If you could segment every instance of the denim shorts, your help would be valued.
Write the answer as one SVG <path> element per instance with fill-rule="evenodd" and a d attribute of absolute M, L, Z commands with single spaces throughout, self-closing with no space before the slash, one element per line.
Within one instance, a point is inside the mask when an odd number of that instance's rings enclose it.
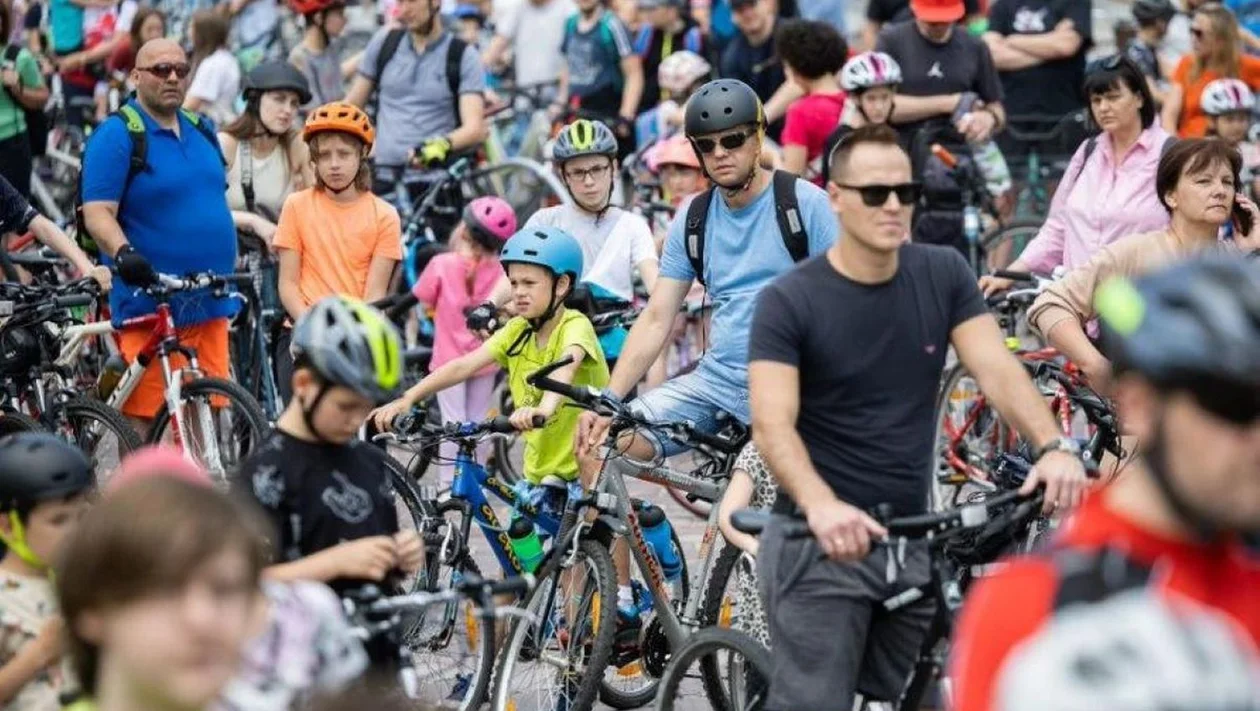
<path fill-rule="evenodd" d="M 717 432 L 722 414 L 726 413 L 747 424 L 749 420 L 749 395 L 746 383 L 741 387 L 735 387 L 721 379 L 706 373 L 702 365 L 695 370 L 677 377 L 646 393 L 632 402 L 631 407 L 639 414 L 653 421 L 666 422 L 688 422 L 701 431 L 711 434 Z M 658 457 L 677 455 L 686 449 L 681 445 L 651 432 L 644 432 L 645 436 L 653 443 Z"/>

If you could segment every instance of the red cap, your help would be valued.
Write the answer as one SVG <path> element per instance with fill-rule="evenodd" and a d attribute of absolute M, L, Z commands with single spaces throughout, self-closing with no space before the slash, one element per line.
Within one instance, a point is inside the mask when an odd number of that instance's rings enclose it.
<path fill-rule="evenodd" d="M 965 10 L 963 0 L 911 0 L 910 5 L 915 18 L 925 22 L 939 23 L 960 21 L 964 16 Z"/>

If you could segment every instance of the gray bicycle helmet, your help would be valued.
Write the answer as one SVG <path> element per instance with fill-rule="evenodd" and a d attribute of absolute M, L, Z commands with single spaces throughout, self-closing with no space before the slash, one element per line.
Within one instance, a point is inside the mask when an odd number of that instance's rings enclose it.
<path fill-rule="evenodd" d="M 327 383 L 346 387 L 367 398 L 379 403 L 389 401 L 398 395 L 402 380 L 401 340 L 395 327 L 382 313 L 360 301 L 342 296 L 329 296 L 314 304 L 295 326 L 292 339 L 295 362 L 307 364 Z"/>
<path fill-rule="evenodd" d="M 247 74 L 242 85 L 243 94 L 247 102 L 256 101 L 264 92 L 288 90 L 298 93 L 300 105 L 310 103 L 312 96 L 308 80 L 296 67 L 285 61 L 276 60 L 260 64 Z"/>
<path fill-rule="evenodd" d="M 686 105 L 684 117 L 685 134 L 690 137 L 716 133 L 749 124 L 761 125 L 765 122 L 762 103 L 752 88 L 740 81 L 732 79 L 718 79 L 704 84 L 691 96 Z"/>
<path fill-rule="evenodd" d="M 1162 19 L 1166 21 L 1171 20 L 1178 12 L 1170 0 L 1136 0 L 1132 8 L 1132 12 L 1134 19 L 1141 23 L 1147 23 Z"/>
<path fill-rule="evenodd" d="M 0 511 L 11 510 L 26 511 L 41 501 L 60 499 L 86 491 L 94 485 L 94 475 L 91 462 L 79 448 L 50 433 L 38 432 L 21 432 L 0 439 Z"/>
<path fill-rule="evenodd" d="M 601 122 L 585 119 L 579 119 L 562 128 L 553 147 L 553 160 L 559 164 L 578 157 L 593 155 L 603 155 L 616 158 L 618 151 L 618 142 L 611 129 Z"/>
<path fill-rule="evenodd" d="M 1260 711 L 1260 670 L 1254 649 L 1220 613 L 1186 603 L 1174 607 L 1148 590 L 1138 589 L 1095 604 L 1082 604 L 1065 608 L 1035 637 L 1022 643 L 998 671 L 994 708 L 1006 711 Z"/>
<path fill-rule="evenodd" d="M 1107 282 L 1096 293 L 1095 304 L 1103 329 L 1103 350 L 1111 358 L 1117 371 L 1135 371 L 1160 387 L 1179 388 L 1219 387 L 1235 391 L 1239 398 L 1260 391 L 1260 263 L 1234 255 L 1213 254 L 1184 262 L 1132 281 L 1118 279 Z"/>

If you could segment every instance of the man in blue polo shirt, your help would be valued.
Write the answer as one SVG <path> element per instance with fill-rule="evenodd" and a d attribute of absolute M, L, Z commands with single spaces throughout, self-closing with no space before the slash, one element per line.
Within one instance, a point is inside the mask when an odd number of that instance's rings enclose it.
<path fill-rule="evenodd" d="M 125 105 L 145 129 L 145 169 L 129 178 L 133 142 L 125 118 L 115 116 L 100 125 L 85 148 L 82 179 L 83 214 L 88 231 L 98 244 L 107 264 L 115 265 L 120 278 L 110 295 L 114 323 L 154 312 L 156 303 L 140 290 L 156 281 L 156 272 L 181 276 L 190 272 L 233 273 L 236 255 L 236 233 L 225 196 L 226 172 L 212 126 L 200 125 L 209 119 L 180 112 L 187 88 L 190 67 L 183 49 L 171 39 L 151 40 L 140 49 L 131 76 L 137 95 Z M 216 298 L 207 292 L 178 293 L 171 303 L 181 342 L 196 349 L 202 370 L 209 376 L 228 377 L 228 318 L 236 308 L 235 301 Z M 160 368 L 153 363 L 122 410 L 140 425 L 153 417 L 162 402 L 164 383 Z M 150 328 L 123 331 L 120 346 L 128 362 L 135 358 L 148 340 Z"/>

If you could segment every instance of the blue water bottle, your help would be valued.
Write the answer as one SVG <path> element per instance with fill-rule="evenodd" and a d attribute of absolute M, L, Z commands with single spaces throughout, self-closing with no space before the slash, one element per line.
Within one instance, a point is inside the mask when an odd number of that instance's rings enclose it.
<path fill-rule="evenodd" d="M 672 581 L 677 579 L 682 571 L 682 561 L 673 541 L 672 528 L 663 509 L 647 502 L 643 502 L 640 507 L 639 518 L 645 538 L 662 568 L 666 578 Z"/>

